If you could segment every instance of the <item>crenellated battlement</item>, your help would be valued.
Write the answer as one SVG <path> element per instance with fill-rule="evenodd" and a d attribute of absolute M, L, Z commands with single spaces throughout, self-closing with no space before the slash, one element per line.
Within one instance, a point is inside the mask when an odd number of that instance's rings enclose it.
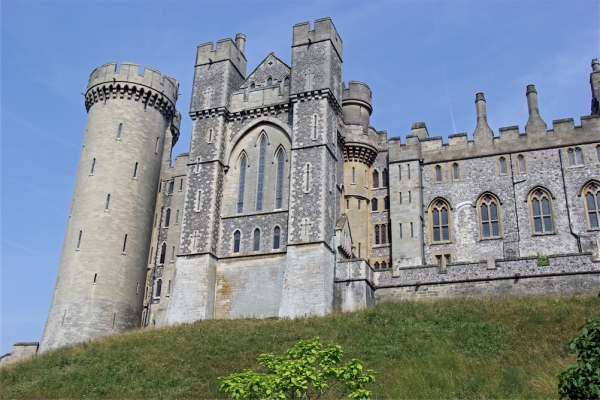
<path fill-rule="evenodd" d="M 342 106 L 353 104 L 357 104 L 364 107 L 368 109 L 369 115 L 373 112 L 372 105 L 372 92 L 368 85 L 362 82 L 358 81 L 349 81 L 348 87 L 344 86 L 342 96 Z"/>
<path fill-rule="evenodd" d="M 247 61 L 244 54 L 245 35 L 239 33 L 236 38 L 241 48 L 241 50 L 232 39 L 228 38 L 218 40 L 215 47 L 213 42 L 208 42 L 201 44 L 197 47 L 196 66 L 210 64 L 222 61 L 230 61 L 244 78 L 246 73 Z"/>
<path fill-rule="evenodd" d="M 179 84 L 175 78 L 167 75 L 163 75 L 157 70 L 150 67 L 145 67 L 143 73 L 139 73 L 139 63 L 122 62 L 119 69 L 116 62 L 112 62 L 103 65 L 92 72 L 89 79 L 85 102 L 87 111 L 97 102 L 105 102 L 110 99 L 132 99 L 136 101 L 142 101 L 146 107 L 151 106 L 171 117 L 175 114 L 175 106 L 178 96 Z"/>
<path fill-rule="evenodd" d="M 314 43 L 329 40 L 333 45 L 341 60 L 342 58 L 342 41 L 332 21 L 329 17 L 315 20 L 314 25 L 314 29 L 310 31 L 310 22 L 305 22 L 294 25 L 293 30 L 293 38 L 292 47 Z"/>

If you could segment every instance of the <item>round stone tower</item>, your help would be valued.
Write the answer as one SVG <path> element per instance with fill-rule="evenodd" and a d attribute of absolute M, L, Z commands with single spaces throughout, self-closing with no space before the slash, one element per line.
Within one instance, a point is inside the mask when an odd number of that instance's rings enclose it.
<path fill-rule="evenodd" d="M 179 84 L 175 79 L 147 66 L 140 75 L 138 64 L 122 63 L 119 71 L 116 63 L 108 63 L 95 70 L 90 77 L 84 99 L 88 115 L 72 200 L 52 302 L 40 346 L 41 351 L 139 327 L 140 323 L 155 206 L 164 151 L 169 153 L 179 134 L 179 115 L 175 108 Z"/>

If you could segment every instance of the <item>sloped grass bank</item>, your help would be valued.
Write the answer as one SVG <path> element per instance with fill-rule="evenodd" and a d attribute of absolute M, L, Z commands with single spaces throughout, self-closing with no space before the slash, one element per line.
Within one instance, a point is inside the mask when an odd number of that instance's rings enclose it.
<path fill-rule="evenodd" d="M 600 299 L 593 297 L 569 298 L 529 298 L 461 299 L 416 303 L 412 302 L 384 303 L 359 312 L 293 320 L 212 320 L 174 327 L 140 330 L 49 352 L 30 361 L 3 368 L 0 372 L 0 398 L 227 398 L 219 389 L 217 377 L 257 366 L 256 357 L 264 352 L 283 352 L 298 340 L 318 336 L 326 343 L 340 343 L 344 349 L 345 359 L 360 358 L 365 367 L 376 370 L 376 383 L 370 387 L 375 398 L 557 398 L 557 380 L 554 376 L 572 364 L 576 356 L 569 353 L 566 345 L 587 318 L 600 315 Z"/>

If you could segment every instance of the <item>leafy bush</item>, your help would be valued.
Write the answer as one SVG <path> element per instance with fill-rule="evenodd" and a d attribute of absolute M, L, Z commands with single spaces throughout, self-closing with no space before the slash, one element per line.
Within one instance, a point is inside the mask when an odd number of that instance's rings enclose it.
<path fill-rule="evenodd" d="M 559 379 L 558 392 L 561 399 L 596 399 L 600 398 L 600 316 L 592 319 L 588 319 L 587 324 L 578 329 L 582 331 L 582 335 L 573 339 L 569 344 L 570 349 L 578 355 L 575 364 L 564 372 L 557 375 Z"/>
<path fill-rule="evenodd" d="M 342 366 L 342 347 L 338 344 L 332 344 L 324 348 L 318 337 L 311 339 L 298 341 L 292 348 L 277 356 L 270 353 L 260 355 L 257 360 L 268 371 L 263 373 L 248 369 L 241 373 L 235 373 L 225 377 L 218 378 L 221 382 L 220 390 L 226 392 L 234 399 L 287 399 L 298 398 L 315 399 L 319 398 L 332 389 L 355 399 L 368 399 L 371 392 L 365 389 L 365 385 L 374 381 L 374 372 L 370 370 L 364 370 L 358 359 L 354 359 Z"/>
<path fill-rule="evenodd" d="M 543 254 L 539 253 L 538 252 L 537 265 L 540 266 L 545 266 L 549 265 L 549 260 L 547 256 Z"/>

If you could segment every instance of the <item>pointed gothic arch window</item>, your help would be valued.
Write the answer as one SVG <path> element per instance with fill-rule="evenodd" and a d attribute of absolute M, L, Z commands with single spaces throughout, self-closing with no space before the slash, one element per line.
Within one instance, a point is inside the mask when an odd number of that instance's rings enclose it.
<path fill-rule="evenodd" d="M 265 161 L 266 156 L 267 140 L 266 135 L 263 134 L 260 140 L 259 149 L 260 147 L 259 160 L 257 186 L 256 211 L 262 211 L 263 200 L 264 188 L 264 183 Z"/>
<path fill-rule="evenodd" d="M 450 229 L 449 212 L 450 208 L 447 202 L 439 198 L 438 200 L 434 201 L 430 207 L 430 218 L 432 230 L 431 229 L 432 237 L 432 243 L 441 243 L 450 241 Z"/>
<path fill-rule="evenodd" d="M 458 163 L 454 163 L 452 166 L 452 177 L 454 181 L 458 181 L 460 176 L 459 175 L 459 167 Z"/>
<path fill-rule="evenodd" d="M 387 263 L 384 261 L 382 261 L 381 265 L 381 269 L 387 269 Z"/>
<path fill-rule="evenodd" d="M 379 269 L 380 267 L 380 266 L 379 262 L 375 262 L 374 267 L 374 269 Z"/>
<path fill-rule="evenodd" d="M 379 188 L 379 172 L 376 170 L 374 170 L 372 176 L 372 183 L 373 181 L 372 187 L 375 188 Z"/>
<path fill-rule="evenodd" d="M 378 211 L 378 202 L 377 198 L 373 198 L 371 202 L 372 206 L 372 211 Z"/>
<path fill-rule="evenodd" d="M 285 153 L 282 147 L 277 154 L 277 167 L 276 190 L 276 200 L 275 209 L 282 209 L 283 199 L 284 170 L 285 157 Z"/>
<path fill-rule="evenodd" d="M 496 197 L 490 194 L 484 194 L 479 200 L 478 204 L 480 223 L 481 238 L 499 238 L 501 235 L 501 226 L 499 201 Z"/>
<path fill-rule="evenodd" d="M 519 154 L 517 158 L 518 169 L 519 173 L 526 173 L 526 170 L 525 157 L 523 154 Z"/>
<path fill-rule="evenodd" d="M 280 229 L 279 227 L 275 227 L 274 229 L 273 242 L 273 248 L 274 250 L 278 250 L 280 247 Z"/>
<path fill-rule="evenodd" d="M 241 234 L 239 230 L 237 230 L 236 232 L 235 230 L 233 237 L 234 241 L 233 246 L 233 253 L 239 253 L 240 251 Z"/>
<path fill-rule="evenodd" d="M 588 225 L 589 229 L 596 229 L 600 228 L 600 185 L 596 182 L 592 182 L 585 187 L 583 191 L 583 196 L 586 210 Z"/>
<path fill-rule="evenodd" d="M 284 84 L 289 84 L 290 82 L 290 77 L 288 76 L 287 75 L 284 79 Z"/>
<path fill-rule="evenodd" d="M 499 169 L 500 175 L 506 175 L 507 173 L 507 169 L 506 158 L 504 157 L 500 157 L 499 160 Z"/>
<path fill-rule="evenodd" d="M 240 164 L 238 190 L 237 213 L 242 213 L 243 211 L 244 200 L 245 182 L 247 163 L 247 158 L 245 154 L 242 154 Z"/>
<path fill-rule="evenodd" d="M 529 199 L 531 210 L 533 230 L 534 234 L 546 234 L 554 232 L 552 210 L 551 196 L 545 189 L 537 188 L 530 193 Z"/>
<path fill-rule="evenodd" d="M 253 81 L 250 85 L 250 89 L 255 89 L 256 87 L 256 85 Z"/>
<path fill-rule="evenodd" d="M 257 228 L 254 230 L 253 239 L 253 251 L 259 251 L 260 249 L 260 230 L 261 229 Z"/>
<path fill-rule="evenodd" d="M 273 80 L 272 77 L 268 77 L 267 82 L 267 86 L 271 86 L 273 84 Z"/>
<path fill-rule="evenodd" d="M 440 165 L 436 165 L 438 166 L 435 166 L 435 181 L 437 182 L 441 182 L 442 180 L 442 169 Z"/>
<path fill-rule="evenodd" d="M 387 168 L 384 168 L 382 172 L 382 187 L 388 187 L 388 172 Z"/>

